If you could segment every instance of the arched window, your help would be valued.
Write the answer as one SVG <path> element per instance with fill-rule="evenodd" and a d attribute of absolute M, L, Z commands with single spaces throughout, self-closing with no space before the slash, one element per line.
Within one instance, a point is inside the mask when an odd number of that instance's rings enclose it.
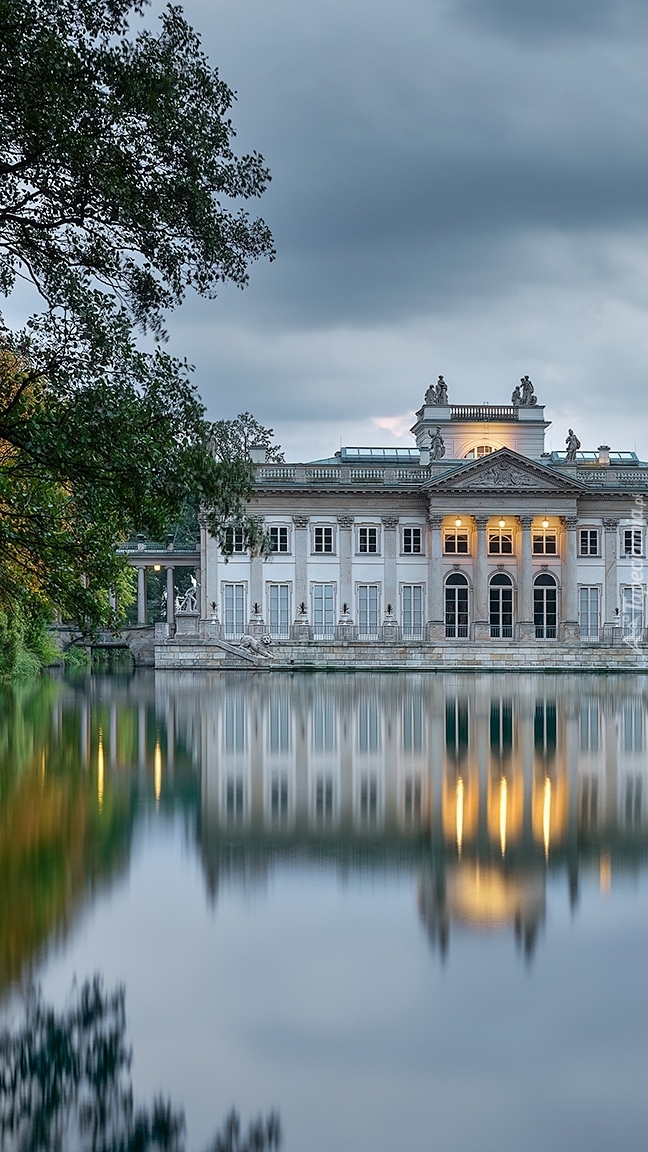
<path fill-rule="evenodd" d="M 492 638 L 513 638 L 513 587 L 511 577 L 504 573 L 497 573 L 491 578 L 490 585 L 489 605 L 490 633 Z"/>
<path fill-rule="evenodd" d="M 489 445 L 479 445 L 466 453 L 465 458 L 470 459 L 481 458 L 493 452 L 494 448 Z"/>
<path fill-rule="evenodd" d="M 536 577 L 534 584 L 534 621 L 536 638 L 555 639 L 557 635 L 557 587 L 555 578 L 546 572 Z"/>
<path fill-rule="evenodd" d="M 445 634 L 447 638 L 468 638 L 469 615 L 468 600 L 468 581 L 466 576 L 460 573 L 452 573 L 447 578 L 445 584 Z"/>

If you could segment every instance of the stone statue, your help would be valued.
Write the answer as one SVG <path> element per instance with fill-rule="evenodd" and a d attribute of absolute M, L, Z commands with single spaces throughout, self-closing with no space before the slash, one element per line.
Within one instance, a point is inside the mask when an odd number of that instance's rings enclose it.
<path fill-rule="evenodd" d="M 436 390 L 436 395 L 435 404 L 438 406 L 447 406 L 448 402 L 448 397 L 447 386 L 442 375 L 439 375 Z"/>
<path fill-rule="evenodd" d="M 176 613 L 193 612 L 197 612 L 197 595 L 198 585 L 195 577 L 191 574 L 191 585 L 187 590 L 182 597 L 180 595 L 176 596 L 175 609 Z"/>
<path fill-rule="evenodd" d="M 526 375 L 520 380 L 521 390 L 521 406 L 533 406 L 537 405 L 537 398 L 534 393 L 533 385 L 528 375 Z"/>
<path fill-rule="evenodd" d="M 518 407 L 521 405 L 522 401 L 520 386 L 518 385 L 514 390 L 511 397 L 511 402 L 514 407 Z"/>
<path fill-rule="evenodd" d="M 446 451 L 444 441 L 440 431 L 440 427 L 438 425 L 434 434 L 432 436 L 430 442 L 430 460 L 439 460 L 444 456 Z"/>
<path fill-rule="evenodd" d="M 248 634 L 244 634 L 239 641 L 237 646 L 250 654 L 272 660 L 276 659 L 274 653 L 270 650 L 272 642 L 270 635 L 266 634 L 259 639 Z"/>
<path fill-rule="evenodd" d="M 566 448 L 567 446 L 566 459 L 567 462 L 575 462 L 577 451 L 581 448 L 581 443 L 571 428 L 568 431 L 568 436 L 566 439 Z"/>
<path fill-rule="evenodd" d="M 425 394 L 425 404 L 428 406 L 447 406 L 448 400 L 447 386 L 444 380 L 443 376 L 439 375 L 436 386 L 430 385 Z"/>

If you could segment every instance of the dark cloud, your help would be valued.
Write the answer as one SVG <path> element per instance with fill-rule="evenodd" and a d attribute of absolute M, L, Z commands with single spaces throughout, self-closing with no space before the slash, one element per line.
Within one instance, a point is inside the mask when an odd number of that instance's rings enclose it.
<path fill-rule="evenodd" d="M 258 208 L 275 232 L 278 254 L 275 264 L 255 266 L 244 294 L 224 289 L 215 306 L 189 302 L 171 324 L 173 346 L 198 364 L 198 381 L 213 411 L 238 404 L 262 410 L 268 422 L 302 421 L 313 430 L 319 421 L 401 412 L 416 404 L 421 381 L 444 369 L 470 400 L 475 390 L 507 393 L 520 371 L 533 370 L 561 413 L 569 383 L 570 419 L 595 422 L 592 396 L 605 396 L 613 373 L 618 404 L 643 411 L 648 350 L 642 333 L 648 297 L 648 9 L 636 0 L 403 0 L 309 0 L 190 0 L 184 7 L 224 77 L 240 94 L 233 115 L 242 149 L 257 148 L 268 158 L 274 181 Z M 635 436 L 636 419 L 627 416 L 628 435 Z"/>

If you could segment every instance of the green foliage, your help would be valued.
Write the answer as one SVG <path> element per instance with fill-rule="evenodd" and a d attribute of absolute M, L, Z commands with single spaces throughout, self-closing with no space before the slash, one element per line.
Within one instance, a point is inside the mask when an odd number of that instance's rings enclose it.
<path fill-rule="evenodd" d="M 64 655 L 64 662 L 67 667 L 72 670 L 84 670 L 89 668 L 92 662 L 91 655 L 87 648 L 82 648 L 76 645 L 71 645 L 66 651 Z"/>
<path fill-rule="evenodd" d="M 218 420 L 211 425 L 211 442 L 215 456 L 224 463 L 242 459 L 250 461 L 250 447 L 263 447 L 266 451 L 266 460 L 274 462 L 284 462 L 284 456 L 279 445 L 273 444 L 274 431 L 263 426 L 248 412 L 243 412 L 232 420 Z"/>
<path fill-rule="evenodd" d="M 51 617 L 47 606 L 36 599 L 24 596 L 16 599 L 7 611 L 0 611 L 0 679 L 14 678 L 20 680 L 28 679 L 38 674 L 42 667 L 55 663 L 60 659 L 60 655 L 48 632 L 48 625 Z"/>
<path fill-rule="evenodd" d="M 0 291 L 8 294 L 25 278 L 41 296 L 42 308 L 20 331 L 0 330 L 0 609 L 11 617 L 18 602 L 52 606 L 87 631 L 116 622 L 110 608 L 109 587 L 125 602 L 130 584 L 114 545 L 140 531 L 156 539 L 185 515 L 187 495 L 205 512 L 208 527 L 218 536 L 232 522 L 242 524 L 252 546 L 259 532 L 243 511 L 252 490 L 252 472 L 245 458 L 216 459 L 211 449 L 211 427 L 189 375 L 189 366 L 164 352 L 164 311 L 181 303 L 187 288 L 211 297 L 219 280 L 245 285 L 249 261 L 273 254 L 272 239 L 263 220 L 251 220 L 239 202 L 261 195 L 270 177 L 261 155 L 235 155 L 230 110 L 235 97 L 203 55 L 199 39 L 177 7 L 167 7 L 156 30 L 131 31 L 129 20 L 142 12 L 140 0 L 0 0 Z M 138 332 L 153 334 L 154 350 L 145 352 L 137 345 Z"/>

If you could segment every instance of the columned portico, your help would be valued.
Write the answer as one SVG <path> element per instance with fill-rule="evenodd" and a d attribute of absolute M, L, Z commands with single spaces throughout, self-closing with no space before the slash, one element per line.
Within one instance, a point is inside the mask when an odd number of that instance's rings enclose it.
<path fill-rule="evenodd" d="M 146 592 L 146 567 L 143 565 L 137 565 L 137 620 L 138 624 L 146 624 L 147 615 Z"/>

